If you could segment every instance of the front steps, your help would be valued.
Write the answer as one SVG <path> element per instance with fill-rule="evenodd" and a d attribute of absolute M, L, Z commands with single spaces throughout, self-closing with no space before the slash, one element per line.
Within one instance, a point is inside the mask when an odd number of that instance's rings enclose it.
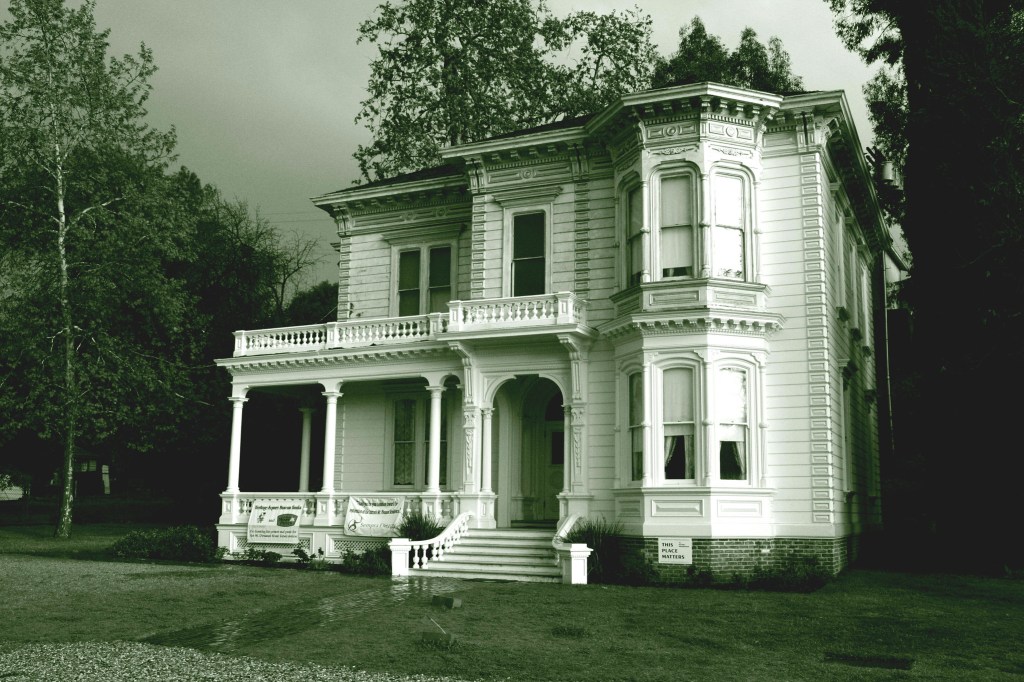
<path fill-rule="evenodd" d="M 411 575 L 487 580 L 542 582 L 561 582 L 561 570 L 555 563 L 555 554 L 551 544 L 554 534 L 554 530 L 522 529 L 471 529 L 464 534 L 460 541 L 439 560 L 431 560 L 425 569 L 412 569 Z"/>

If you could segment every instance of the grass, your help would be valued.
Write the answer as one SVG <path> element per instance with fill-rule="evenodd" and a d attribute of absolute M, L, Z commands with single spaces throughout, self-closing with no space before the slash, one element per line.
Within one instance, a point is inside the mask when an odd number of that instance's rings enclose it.
<path fill-rule="evenodd" d="M 813 594 L 705 590 L 445 581 L 401 582 L 327 572 L 253 568 L 235 564 L 210 566 L 99 561 L 103 549 L 131 528 L 124 526 L 79 526 L 70 542 L 53 540 L 48 527 L 0 528 L 0 647 L 31 641 L 138 640 L 279 661 L 303 661 L 401 673 L 441 674 L 470 679 L 591 680 L 766 679 L 1018 679 L 1024 672 L 1024 580 L 852 570 Z M 433 646 L 422 635 L 439 627 L 457 636 L 455 646 Z M 462 599 L 462 608 L 450 610 L 431 605 L 431 596 L 442 593 Z"/>

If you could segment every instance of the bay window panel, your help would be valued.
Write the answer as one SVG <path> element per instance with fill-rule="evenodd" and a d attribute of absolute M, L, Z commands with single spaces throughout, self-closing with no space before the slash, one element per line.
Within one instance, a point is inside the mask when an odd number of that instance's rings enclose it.
<path fill-rule="evenodd" d="M 738 368 L 723 368 L 718 371 L 715 390 L 716 398 L 716 413 L 718 421 L 717 434 L 719 445 L 719 473 L 721 480 L 746 480 L 748 471 L 747 452 L 748 386 L 746 371 Z"/>
<path fill-rule="evenodd" d="M 628 197 L 628 228 L 627 239 L 628 261 L 628 285 L 631 286 L 640 283 L 643 267 L 642 233 L 643 223 L 642 188 L 638 187 L 630 191 Z"/>
<path fill-rule="evenodd" d="M 728 176 L 716 175 L 713 187 L 715 199 L 715 224 L 734 227 L 743 227 L 743 184 L 741 178 Z"/>
<path fill-rule="evenodd" d="M 719 226 L 715 226 L 713 237 L 713 253 L 712 258 L 716 277 L 742 279 L 744 275 L 744 234 L 743 229 Z"/>
<path fill-rule="evenodd" d="M 661 218 L 660 222 L 661 226 L 692 225 L 692 206 L 691 179 L 688 175 L 664 178 L 661 183 Z"/>
<path fill-rule="evenodd" d="M 664 227 L 660 230 L 661 244 L 662 277 L 688 277 L 693 275 L 693 231 L 691 226 L 678 226 L 674 227 Z"/>
<path fill-rule="evenodd" d="M 631 458 L 631 480 L 635 481 L 643 479 L 643 431 L 642 427 L 644 410 L 643 399 L 643 377 L 641 373 L 635 373 L 628 376 L 629 399 L 629 423 Z"/>
<path fill-rule="evenodd" d="M 664 474 L 666 480 L 691 480 L 695 478 L 695 470 L 693 438 L 693 425 L 665 425 L 665 449 Z"/>
<path fill-rule="evenodd" d="M 719 426 L 719 456 L 720 478 L 724 480 L 747 480 L 747 461 L 746 428 L 738 426 Z"/>
<path fill-rule="evenodd" d="M 690 176 L 667 177 L 661 181 L 660 205 L 659 254 L 663 277 L 692 276 L 694 263 L 693 252 L 694 235 L 693 228 L 692 180 Z"/>
<path fill-rule="evenodd" d="M 666 480 L 694 479 L 694 445 L 693 441 L 695 429 L 694 416 L 694 374 L 691 368 L 671 368 L 663 372 L 663 390 L 664 472 Z"/>

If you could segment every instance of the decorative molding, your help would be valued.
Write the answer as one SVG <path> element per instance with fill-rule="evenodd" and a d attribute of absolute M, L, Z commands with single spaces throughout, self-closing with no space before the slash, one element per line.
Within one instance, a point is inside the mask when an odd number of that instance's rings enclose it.
<path fill-rule="evenodd" d="M 650 150 L 650 154 L 665 156 L 677 155 L 699 150 L 700 146 L 696 144 L 690 145 L 679 147 L 673 147 L 658 149 L 654 149 Z"/>
<path fill-rule="evenodd" d="M 710 148 L 723 154 L 730 156 L 746 158 L 753 158 L 754 154 L 752 150 L 731 148 L 715 145 L 711 145 Z"/>

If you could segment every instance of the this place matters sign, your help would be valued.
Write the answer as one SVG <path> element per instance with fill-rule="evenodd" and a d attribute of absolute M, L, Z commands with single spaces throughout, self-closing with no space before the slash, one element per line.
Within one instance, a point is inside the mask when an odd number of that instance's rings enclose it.
<path fill-rule="evenodd" d="M 251 543 L 298 544 L 299 520 L 303 510 L 304 502 L 300 500 L 285 500 L 257 499 L 253 503 L 249 519 L 247 531 L 247 541 Z"/>
<path fill-rule="evenodd" d="M 676 564 L 689 565 L 693 563 L 692 554 L 692 538 L 658 538 L 659 546 L 659 554 L 658 563 L 663 564 Z"/>
<path fill-rule="evenodd" d="M 387 537 L 399 537 L 398 529 L 403 513 L 403 497 L 357 497 L 353 496 L 348 499 L 345 521 L 345 534 L 349 535 Z"/>

